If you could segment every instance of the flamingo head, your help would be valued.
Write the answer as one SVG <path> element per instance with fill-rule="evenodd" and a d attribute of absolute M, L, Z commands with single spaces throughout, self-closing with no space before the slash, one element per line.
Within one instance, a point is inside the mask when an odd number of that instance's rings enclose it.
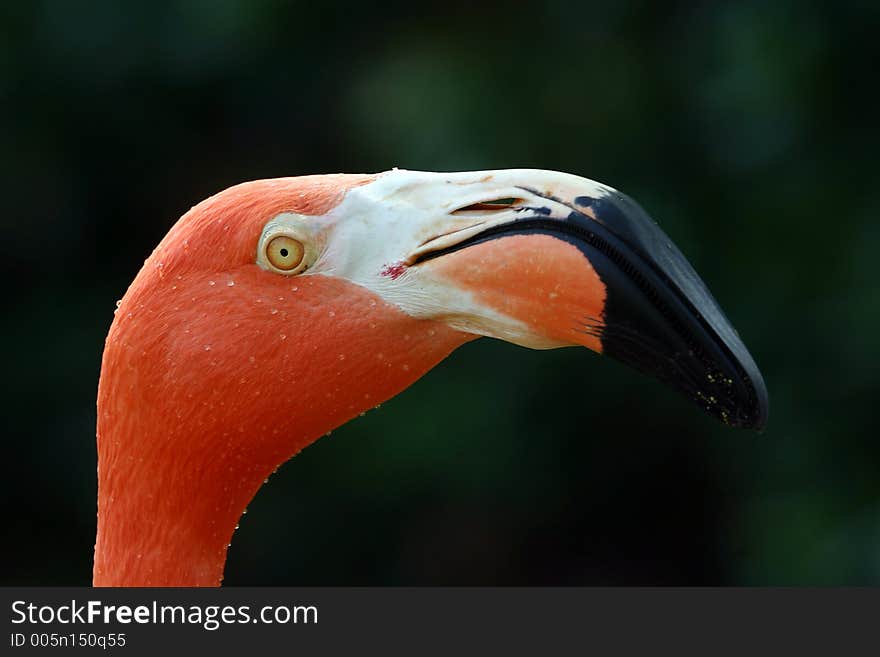
<path fill-rule="evenodd" d="M 608 186 L 559 172 L 526 169 L 454 173 L 432 173 L 395 170 L 376 175 L 315 176 L 246 182 L 202 202 L 181 218 L 148 259 L 120 303 L 105 346 L 98 403 L 100 513 L 95 582 L 112 581 L 120 573 L 139 572 L 138 583 L 213 581 L 235 520 L 266 477 L 284 460 L 324 433 L 404 389 L 461 344 L 483 335 L 535 349 L 582 346 L 622 361 L 676 389 L 727 425 L 762 429 L 767 419 L 767 394 L 760 372 L 730 322 L 680 251 L 635 202 Z M 154 545 L 193 545 L 181 571 L 150 580 L 147 565 L 169 557 Z M 150 542 L 131 517 L 145 513 L 162 516 L 179 538 Z M 153 558 L 137 557 L 132 542 L 152 551 Z"/>

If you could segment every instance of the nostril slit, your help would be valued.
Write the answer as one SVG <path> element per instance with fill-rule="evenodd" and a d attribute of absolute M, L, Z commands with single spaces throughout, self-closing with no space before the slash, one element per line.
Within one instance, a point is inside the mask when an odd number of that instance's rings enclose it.
<path fill-rule="evenodd" d="M 474 228 L 478 226 L 483 225 L 484 222 L 481 221 L 474 224 L 469 224 L 469 225 L 454 229 L 447 232 L 436 235 L 433 235 L 425 240 L 419 245 L 420 247 L 432 241 L 467 230 Z"/>
<path fill-rule="evenodd" d="M 504 210 L 519 204 L 523 203 L 523 199 L 512 197 L 506 197 L 497 199 L 475 203 L 455 210 L 451 214 L 455 215 L 473 213 L 478 213 L 495 212 Z"/>

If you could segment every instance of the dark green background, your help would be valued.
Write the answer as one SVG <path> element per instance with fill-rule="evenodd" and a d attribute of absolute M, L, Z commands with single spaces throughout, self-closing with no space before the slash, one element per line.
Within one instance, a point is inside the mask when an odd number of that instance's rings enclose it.
<path fill-rule="evenodd" d="M 102 345 L 115 304 L 147 255 L 177 217 L 197 201 L 233 183 L 261 177 L 392 168 L 443 170 L 537 167 L 568 171 L 606 182 L 634 196 L 660 222 L 700 272 L 742 335 L 766 377 L 772 404 L 764 435 L 726 429 L 670 391 L 586 350 L 530 351 L 487 339 L 467 345 L 402 395 L 315 444 L 280 470 L 250 506 L 230 549 L 228 584 L 880 584 L 880 443 L 874 417 L 880 391 L 878 80 L 880 11 L 876 2 L 542 3 L 425 2 L 351 3 L 222 2 L 78 3 L 60 1 L 5 3 L 0 12 L 0 177 L 2 181 L 3 399 L 0 584 L 81 584 L 89 582 L 95 518 L 94 402 Z"/>

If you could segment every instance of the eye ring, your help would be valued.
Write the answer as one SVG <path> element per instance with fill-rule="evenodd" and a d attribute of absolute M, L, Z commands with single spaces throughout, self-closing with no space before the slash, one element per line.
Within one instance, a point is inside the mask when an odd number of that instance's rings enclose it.
<path fill-rule="evenodd" d="M 265 248 L 266 259 L 271 266 L 277 270 L 287 274 L 298 273 L 305 268 L 305 247 L 303 243 L 289 235 L 278 235 L 267 241 Z"/>

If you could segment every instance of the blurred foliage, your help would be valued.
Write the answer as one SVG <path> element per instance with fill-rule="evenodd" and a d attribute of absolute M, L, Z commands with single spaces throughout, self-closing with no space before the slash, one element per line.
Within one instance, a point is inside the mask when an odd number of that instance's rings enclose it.
<path fill-rule="evenodd" d="M 864 2 L 544 2 L 539 4 L 458 2 L 318 3 L 243 0 L 133 3 L 44 0 L 0 7 L 0 177 L 5 187 L 0 260 L 8 298 L 2 326 L 4 439 L 0 584 L 84 584 L 90 579 L 95 510 L 94 400 L 103 339 L 117 300 L 149 252 L 179 215 L 199 200 L 239 180 L 332 171 L 453 170 L 531 166 L 570 171 L 620 187 L 642 203 L 686 253 L 732 318 L 766 376 L 771 399 L 770 424 L 763 436 L 724 429 L 669 391 L 583 349 L 534 352 L 487 340 L 467 345 L 404 394 L 319 441 L 280 470 L 253 502 L 230 551 L 227 584 L 880 584 L 880 449 L 873 413 L 880 394 L 880 288 L 875 267 L 880 252 L 877 65 L 880 4 Z"/>

